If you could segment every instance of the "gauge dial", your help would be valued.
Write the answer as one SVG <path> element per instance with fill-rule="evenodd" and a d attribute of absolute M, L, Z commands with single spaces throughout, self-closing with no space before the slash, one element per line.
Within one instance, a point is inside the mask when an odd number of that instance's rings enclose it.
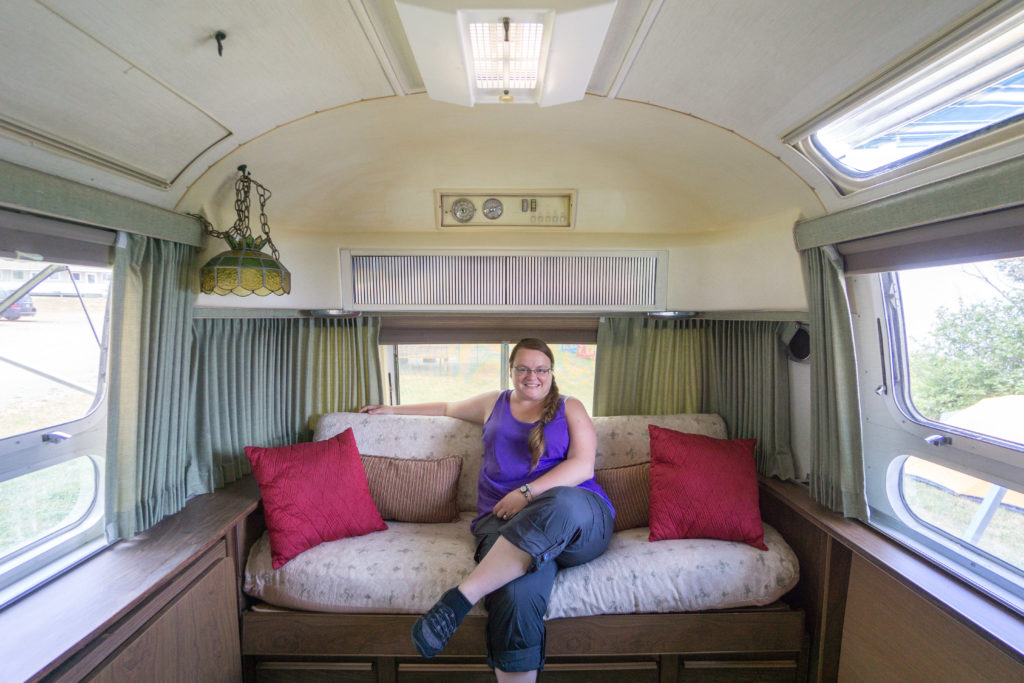
<path fill-rule="evenodd" d="M 467 223 L 472 219 L 476 211 L 474 204 L 468 198 L 459 198 L 452 203 L 451 208 L 451 213 L 454 219 L 461 223 Z"/>
<path fill-rule="evenodd" d="M 503 206 L 500 200 L 496 198 L 489 198 L 482 204 L 482 212 L 485 217 L 492 220 L 499 218 L 503 212 Z"/>

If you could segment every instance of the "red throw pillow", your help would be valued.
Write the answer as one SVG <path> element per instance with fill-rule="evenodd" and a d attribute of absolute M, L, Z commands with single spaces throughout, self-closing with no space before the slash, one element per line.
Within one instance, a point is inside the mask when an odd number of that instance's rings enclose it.
<path fill-rule="evenodd" d="M 246 447 L 245 451 L 260 489 L 269 536 L 273 568 L 278 569 L 302 552 L 321 543 L 387 529 L 372 499 L 353 433 L 350 428 L 330 439 L 275 448 Z"/>
<path fill-rule="evenodd" d="M 650 500 L 650 541 L 686 538 L 708 538 L 744 542 L 759 549 L 768 550 L 763 541 L 763 529 L 759 508 L 759 494 L 754 453 L 756 439 L 727 440 L 680 432 L 649 425 L 651 443 Z"/>

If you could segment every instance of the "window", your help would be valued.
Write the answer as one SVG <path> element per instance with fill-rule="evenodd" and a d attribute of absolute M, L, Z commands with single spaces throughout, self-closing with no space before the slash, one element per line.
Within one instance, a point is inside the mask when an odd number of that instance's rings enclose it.
<path fill-rule="evenodd" d="M 52 536 L 74 526 L 86 518 L 98 503 L 98 480 L 94 461 L 87 457 L 79 457 L 0 483 L 0 563 Z"/>
<path fill-rule="evenodd" d="M 540 70 L 544 26 L 543 22 L 510 22 L 506 17 L 503 23 L 483 22 L 471 22 L 468 27 L 472 56 L 472 62 L 477 88 L 483 89 L 518 90 L 532 90 L 536 85 Z"/>
<path fill-rule="evenodd" d="M 899 394 L 905 411 L 918 414 L 924 423 L 940 425 L 953 434 L 934 437 L 939 446 L 948 445 L 943 442 L 969 436 L 1004 443 L 1012 449 L 1024 450 L 1024 318 L 1024 257 L 903 271 L 894 276 L 890 286 L 899 293 L 900 330 L 906 351 L 904 391 Z M 1024 495 L 1010 487 L 920 458 L 910 457 L 902 463 L 900 483 L 903 502 L 918 521 L 1024 571 Z"/>
<path fill-rule="evenodd" d="M 1021 140 L 1024 135 L 1024 11 L 1019 7 L 996 6 L 968 20 L 906 62 L 886 70 L 882 76 L 814 120 L 786 136 L 786 141 L 827 174 L 841 192 L 849 193 L 967 153 Z"/>
<path fill-rule="evenodd" d="M 42 260 L 42 255 L 31 254 L 31 260 L 0 258 L 0 272 L 24 274 L 0 290 L 0 606 L 103 545 L 103 480 L 106 426 L 105 395 L 108 327 L 109 265 L 84 265 Z M 17 239 L 18 231 L 8 231 L 6 237 Z M 109 244 L 98 253 L 109 252 Z"/>
<path fill-rule="evenodd" d="M 393 346 L 382 346 L 382 367 L 388 368 L 385 390 L 390 392 L 392 403 L 399 404 L 459 400 L 487 391 L 510 388 L 507 360 L 513 344 L 397 344 Z M 549 344 L 555 356 L 555 373 L 560 393 L 577 398 L 592 413 L 596 344 Z"/>
<path fill-rule="evenodd" d="M 900 538 L 1016 608 L 1024 610 L 1024 472 L 1024 298 L 1024 256 L 927 267 L 904 266 L 901 270 L 850 277 L 853 300 L 874 301 L 871 312 L 855 315 L 855 337 L 862 374 L 861 398 L 867 494 L 872 522 Z M 870 263 L 889 244 L 880 242 L 874 250 L 847 249 L 849 263 Z M 941 251 L 922 242 L 914 254 L 932 254 Z M 982 244 L 989 240 L 975 236 L 973 243 Z"/>
<path fill-rule="evenodd" d="M 1007 563 L 1019 571 L 1024 570 L 1024 494 L 930 461 L 912 456 L 903 461 L 899 481 L 902 502 L 917 521 L 990 557 Z"/>
<path fill-rule="evenodd" d="M 897 275 L 907 357 L 909 401 L 917 411 L 929 420 L 1024 446 L 1024 423 L 1017 418 L 1024 415 L 1024 258 L 1017 258 L 903 271 Z"/>

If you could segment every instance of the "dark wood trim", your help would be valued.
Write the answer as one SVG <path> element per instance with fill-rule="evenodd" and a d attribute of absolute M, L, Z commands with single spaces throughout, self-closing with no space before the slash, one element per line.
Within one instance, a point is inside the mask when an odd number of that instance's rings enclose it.
<path fill-rule="evenodd" d="M 207 551 L 187 568 L 176 576 L 166 589 L 155 594 L 121 621 L 107 629 L 103 638 L 99 638 L 79 651 L 50 673 L 47 680 L 72 682 L 82 680 L 118 648 L 166 608 L 167 601 L 161 599 L 162 594 L 178 596 L 205 576 L 220 561 L 227 559 L 227 550 L 223 542 Z"/>
<path fill-rule="evenodd" d="M 840 658 L 852 556 L 849 549 L 829 537 L 826 567 L 827 571 L 823 601 L 823 617 L 820 624 L 821 636 L 815 655 L 817 659 L 818 669 L 812 670 L 815 680 L 838 680 Z"/>
<path fill-rule="evenodd" d="M 800 582 L 785 599 L 794 607 L 802 609 L 807 613 L 808 643 L 808 676 L 811 681 L 834 681 L 838 677 L 841 640 L 849 573 L 850 551 L 831 536 L 822 528 L 809 522 L 803 511 L 764 480 L 761 489 L 761 510 L 764 521 L 777 529 L 797 555 L 800 565 Z"/>
<path fill-rule="evenodd" d="M 128 633 L 123 645 L 98 665 L 60 678 L 50 677 L 46 680 L 89 681 L 93 683 L 120 683 L 124 681 L 156 681 L 160 680 L 205 681 L 229 683 L 239 681 L 242 675 L 238 636 L 237 601 L 235 591 L 236 581 L 231 558 L 221 557 L 195 580 L 177 591 L 163 609 L 146 622 Z"/>
<path fill-rule="evenodd" d="M 556 619 L 547 622 L 547 652 L 549 656 L 633 656 L 643 654 L 743 654 L 796 660 L 800 653 L 804 632 L 803 613 L 782 607 L 774 609 L 747 609 L 697 613 L 610 615 Z M 291 611 L 253 612 L 243 614 L 242 654 L 258 656 L 319 656 L 417 657 L 409 635 L 417 615 L 355 614 L 334 614 Z M 445 649 L 445 656 L 478 656 L 485 651 L 485 616 L 470 616 L 463 623 Z"/>
<path fill-rule="evenodd" d="M 663 655 L 660 660 L 659 683 L 675 683 L 678 678 L 678 672 L 680 665 L 680 659 L 678 655 Z"/>
<path fill-rule="evenodd" d="M 816 651 L 818 665 L 811 673 L 811 680 L 835 680 L 830 675 L 838 658 L 849 571 L 853 554 L 862 558 L 1017 660 L 1024 663 L 1024 618 L 923 557 L 857 520 L 845 518 L 828 510 L 810 498 L 805 488 L 793 483 L 764 478 L 761 483 L 763 515 L 766 521 L 780 531 L 794 549 L 801 563 L 801 585 L 791 596 L 791 603 L 808 611 L 813 663 Z M 804 543 L 800 539 L 817 539 L 822 536 L 829 539 L 824 562 L 814 558 L 818 543 Z"/>
<path fill-rule="evenodd" d="M 258 488 L 250 476 L 214 493 L 196 497 L 180 512 L 165 519 L 146 532 L 112 546 L 0 611 L 0 661 L 4 662 L 4 676 L 14 680 L 37 680 L 67 665 L 71 667 L 93 647 L 119 647 L 129 630 L 119 628 L 133 619 L 140 608 L 159 610 L 173 597 L 174 582 L 185 573 L 201 571 L 202 557 L 213 549 L 221 558 L 226 553 L 234 558 L 236 549 L 228 546 L 224 540 L 230 529 L 252 515 L 259 499 Z"/>

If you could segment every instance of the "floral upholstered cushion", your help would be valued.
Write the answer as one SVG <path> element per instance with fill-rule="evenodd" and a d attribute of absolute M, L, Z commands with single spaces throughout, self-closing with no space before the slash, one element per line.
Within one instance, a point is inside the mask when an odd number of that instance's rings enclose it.
<path fill-rule="evenodd" d="M 245 592 L 281 608 L 334 612 L 367 613 L 423 613 L 447 590 L 472 571 L 475 542 L 468 526 L 475 512 L 476 488 L 482 452 L 480 425 L 449 418 L 414 416 L 375 416 L 337 412 L 320 418 L 315 439 L 328 439 L 351 427 L 361 452 L 397 458 L 439 459 L 453 455 L 463 459 L 458 492 L 460 520 L 441 524 L 390 522 L 387 531 L 316 545 L 275 572 L 266 534 L 252 547 L 246 569 Z M 798 564 L 793 552 L 773 527 L 763 526 L 765 552 L 738 541 L 687 539 L 649 542 L 647 525 L 616 531 L 606 552 L 591 562 L 558 572 L 546 618 L 590 615 L 693 611 L 764 605 L 779 599 L 798 582 Z M 650 425 L 722 439 L 727 437 L 724 421 L 718 415 L 694 415 L 594 417 L 597 440 L 597 468 L 628 468 L 619 473 L 634 491 L 643 468 L 629 468 L 650 461 Z M 478 604 L 473 612 L 484 612 Z"/>
<path fill-rule="evenodd" d="M 318 441 L 329 438 L 349 428 L 353 429 L 357 445 L 361 453 L 397 458 L 438 459 L 454 456 L 462 460 L 457 496 L 459 511 L 475 511 L 477 483 L 483 452 L 481 426 L 470 422 L 447 417 L 404 415 L 375 415 L 339 412 L 323 415 L 318 422 L 313 438 Z"/>
<path fill-rule="evenodd" d="M 357 413 L 338 412 L 324 415 L 318 421 L 314 436 L 316 441 L 328 439 L 352 427 L 359 452 L 397 458 L 437 459 L 452 456 L 461 457 L 462 465 L 458 488 L 458 506 L 461 511 L 476 510 L 477 484 L 483 451 L 481 425 L 447 417 L 403 415 L 373 415 Z M 595 469 L 615 468 L 650 461 L 650 440 L 648 425 L 652 424 L 665 428 L 723 439 L 727 437 L 725 421 L 717 414 L 678 414 L 658 416 L 613 416 L 592 418 L 597 438 Z"/>
<path fill-rule="evenodd" d="M 770 604 L 794 587 L 799 575 L 796 557 L 774 528 L 764 526 L 764 540 L 769 551 L 763 552 L 741 542 L 695 539 L 647 542 L 648 528 L 637 528 L 615 533 L 607 551 L 592 562 L 558 572 L 546 618 L 590 615 L 695 611 Z M 459 522 L 447 524 L 390 523 L 388 531 L 325 543 L 305 552 L 274 572 L 266 535 L 253 546 L 246 569 L 245 592 L 275 606 L 302 610 L 357 613 L 423 613 L 450 587 L 458 584 L 473 568 L 474 539 L 468 527 L 473 513 L 463 513 Z M 481 604 L 473 612 L 483 613 Z"/>

